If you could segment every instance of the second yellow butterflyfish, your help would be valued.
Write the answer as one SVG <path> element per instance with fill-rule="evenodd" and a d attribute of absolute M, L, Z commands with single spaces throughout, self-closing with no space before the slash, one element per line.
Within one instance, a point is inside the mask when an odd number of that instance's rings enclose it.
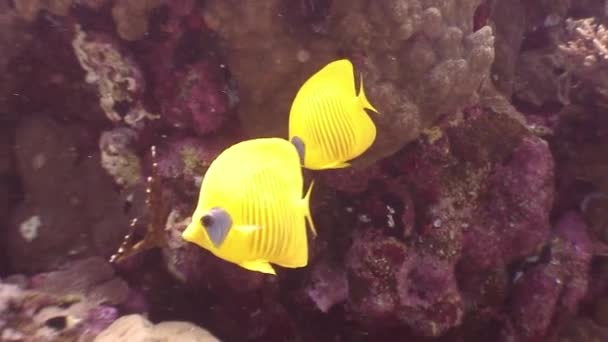
<path fill-rule="evenodd" d="M 340 168 L 349 166 L 348 162 L 364 153 L 374 142 L 376 135 L 376 126 L 365 109 L 377 112 L 365 96 L 362 78 L 360 82 L 359 93 L 356 94 L 353 63 L 346 59 L 341 59 L 328 64 L 308 79 L 301 87 L 296 95 L 291 107 L 289 119 L 289 139 L 297 147 L 302 163 L 305 168 L 318 170 Z"/>

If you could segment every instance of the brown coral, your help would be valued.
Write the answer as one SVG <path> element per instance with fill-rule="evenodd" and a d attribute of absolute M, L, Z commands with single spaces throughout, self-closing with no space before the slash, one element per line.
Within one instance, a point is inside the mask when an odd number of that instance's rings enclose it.
<path fill-rule="evenodd" d="M 46 10 L 53 14 L 63 16 L 67 15 L 72 4 L 72 0 L 50 0 L 52 1 L 44 0 L 22 0 L 18 1 L 15 1 L 15 7 L 20 16 L 29 21 L 35 20 L 40 10 Z"/>
<path fill-rule="evenodd" d="M 116 24 L 117 31 L 121 38 L 130 41 L 138 40 L 144 37 L 148 29 L 148 16 L 153 9 L 161 5 L 165 1 L 161 0 L 146 0 L 144 1 L 138 0 L 117 1 L 112 10 L 112 15 Z"/>
<path fill-rule="evenodd" d="M 375 145 L 358 163 L 363 165 L 395 152 L 405 143 L 414 140 L 421 130 L 432 125 L 443 113 L 456 111 L 476 99 L 476 93 L 487 74 L 494 57 L 492 28 L 486 26 L 473 33 L 473 13 L 481 1 L 471 0 L 422 2 L 415 0 L 370 1 L 366 0 L 347 1 L 343 0 L 333 1 L 321 30 L 317 30 L 314 36 L 300 34 L 285 18 L 289 13 L 281 13 L 280 1 L 270 0 L 246 2 L 217 0 L 207 2 L 205 17 L 207 25 L 218 32 L 228 49 L 229 68 L 238 80 L 241 98 L 240 117 L 251 135 L 286 135 L 289 109 L 292 100 L 302 82 L 326 63 L 345 54 L 356 63 L 357 74 L 362 73 L 370 100 L 383 114 L 375 116 L 380 132 Z"/>

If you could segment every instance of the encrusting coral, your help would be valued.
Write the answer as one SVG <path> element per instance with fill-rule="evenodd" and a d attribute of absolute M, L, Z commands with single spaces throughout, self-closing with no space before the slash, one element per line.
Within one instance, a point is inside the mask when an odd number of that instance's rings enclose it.
<path fill-rule="evenodd" d="M 158 116 L 150 113 L 144 108 L 141 97 L 145 89 L 145 82 L 140 68 L 132 59 L 121 52 L 117 42 L 103 34 L 89 34 L 80 29 L 77 25 L 75 37 L 72 43 L 75 54 L 86 73 L 86 81 L 97 86 L 99 95 L 99 104 L 111 121 L 116 122 L 124 122 L 133 127 L 142 127 L 144 119 L 157 119 Z"/>

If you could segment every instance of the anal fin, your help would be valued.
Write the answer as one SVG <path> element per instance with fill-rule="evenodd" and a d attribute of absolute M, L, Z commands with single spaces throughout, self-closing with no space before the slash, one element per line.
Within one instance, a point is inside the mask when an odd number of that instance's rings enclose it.
<path fill-rule="evenodd" d="M 262 273 L 276 275 L 276 273 L 274 269 L 270 264 L 269 262 L 264 260 L 259 259 L 257 260 L 249 261 L 245 261 L 239 264 L 242 267 L 248 270 L 253 271 L 261 272 Z"/>
<path fill-rule="evenodd" d="M 349 167 L 351 166 L 349 163 L 345 162 L 337 162 L 329 164 L 328 164 L 325 166 L 320 169 L 337 169 Z"/>

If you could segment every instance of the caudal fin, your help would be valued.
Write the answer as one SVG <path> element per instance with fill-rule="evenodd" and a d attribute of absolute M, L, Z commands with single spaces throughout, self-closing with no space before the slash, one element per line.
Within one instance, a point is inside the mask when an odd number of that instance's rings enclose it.
<path fill-rule="evenodd" d="M 370 103 L 365 94 L 363 82 L 363 77 L 361 73 L 360 78 L 360 85 L 358 97 L 361 104 L 363 108 L 372 110 L 373 111 L 377 113 L 378 113 L 378 110 Z"/>
<path fill-rule="evenodd" d="M 304 210 L 304 214 L 310 228 L 312 232 L 314 237 L 318 236 L 317 235 L 317 232 L 313 222 L 312 217 L 310 211 L 310 198 L 312 190 L 314 184 L 314 180 L 312 180 L 308 190 L 303 200 L 302 206 Z"/>

